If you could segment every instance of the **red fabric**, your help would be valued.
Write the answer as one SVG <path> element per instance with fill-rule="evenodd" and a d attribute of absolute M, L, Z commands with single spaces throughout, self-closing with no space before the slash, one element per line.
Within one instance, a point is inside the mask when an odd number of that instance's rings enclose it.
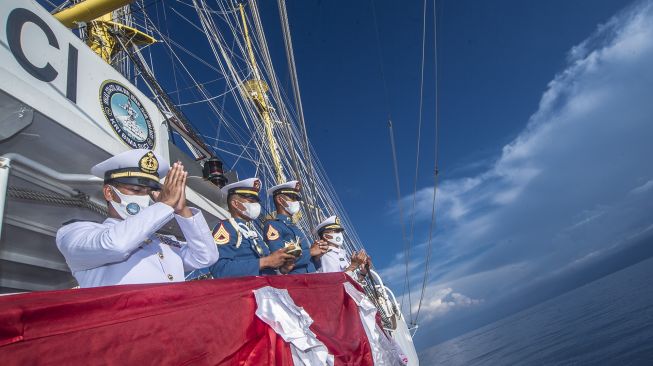
<path fill-rule="evenodd" d="M 49 364 L 58 365 L 92 364 L 123 365 L 293 365 L 289 345 L 266 324 L 255 316 L 256 305 L 252 290 L 265 286 L 287 289 L 297 305 L 303 307 L 314 320 L 311 329 L 335 357 L 335 365 L 372 365 L 373 361 L 369 344 L 360 320 L 356 304 L 346 293 L 342 284 L 350 280 L 348 276 L 341 273 L 327 274 L 294 275 L 195 281 L 175 284 L 110 286 L 98 288 L 40 292 L 0 297 L 0 359 L 3 365 Z"/>

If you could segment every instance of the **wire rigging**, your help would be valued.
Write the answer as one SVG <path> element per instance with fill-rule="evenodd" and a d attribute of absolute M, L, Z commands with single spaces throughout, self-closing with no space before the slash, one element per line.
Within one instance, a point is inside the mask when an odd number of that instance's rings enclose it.
<path fill-rule="evenodd" d="M 248 64 L 247 50 L 243 38 L 243 27 L 234 0 L 210 1 L 210 7 L 206 0 L 180 0 L 167 2 L 159 0 L 138 0 L 133 6 L 123 8 L 118 16 L 130 26 L 141 28 L 158 39 L 163 52 L 147 47 L 136 47 L 128 39 L 117 37 L 122 48 L 121 54 L 115 57 L 114 64 L 135 84 L 140 82 L 149 93 L 163 115 L 168 118 L 173 114 L 179 118 L 170 139 L 178 144 L 189 143 L 195 133 L 203 138 L 198 145 L 214 153 L 220 152 L 233 162 L 231 167 L 249 169 L 262 178 L 264 185 L 274 181 L 273 164 L 264 134 L 259 112 L 241 85 L 252 78 L 252 69 Z M 278 141 L 284 169 L 295 172 L 295 178 L 307 184 L 307 214 L 298 224 L 305 233 L 310 233 L 320 218 L 330 214 L 337 214 L 347 231 L 346 249 L 348 253 L 363 249 L 362 243 L 308 138 L 285 0 L 278 0 L 278 4 L 290 81 L 289 90 L 282 88 L 273 66 L 256 0 L 248 0 L 247 23 L 251 24 L 252 44 L 255 62 L 260 68 L 260 79 L 270 86 L 270 93 L 265 95 L 265 102 L 269 104 L 275 137 Z M 172 39 L 168 22 L 176 15 L 190 26 L 190 33 L 196 32 L 207 38 L 207 53 L 190 51 L 197 49 Z M 181 107 L 186 111 L 202 110 L 208 117 L 216 120 L 215 137 L 211 136 L 213 132 L 200 131 L 187 120 L 182 112 Z M 382 60 L 381 68 L 387 105 L 391 104 Z M 173 5 L 193 8 L 193 15 L 178 11 Z M 375 17 L 375 26 L 379 56 L 381 52 L 378 28 Z M 169 92 L 163 86 L 162 82 L 171 83 L 175 91 Z M 370 281 L 366 290 L 377 292 L 376 284 Z M 155 65 L 157 73 L 168 72 L 167 78 L 156 79 Z M 396 153 L 392 136 L 395 171 L 398 172 Z M 392 134 L 391 115 L 388 108 L 388 122 Z"/>
<path fill-rule="evenodd" d="M 409 240 L 407 248 L 407 254 L 410 258 L 411 247 L 414 240 L 414 230 L 416 206 L 416 202 L 420 156 L 421 134 L 423 111 L 424 77 L 425 59 L 426 37 L 427 0 L 423 0 L 423 16 L 422 39 L 421 61 L 420 80 L 420 90 L 419 111 L 416 146 L 415 170 L 413 186 L 411 215 L 410 222 Z M 410 281 L 410 277 L 406 269 L 406 274 L 405 283 L 408 296 L 409 308 L 409 315 L 410 323 L 414 324 L 412 317 L 412 307 Z"/>
<path fill-rule="evenodd" d="M 438 49 L 437 45 L 438 33 L 437 8 L 436 0 L 433 0 L 433 12 L 434 26 L 433 24 L 434 70 L 435 96 L 434 95 L 435 111 L 434 158 L 433 183 L 431 219 L 429 227 L 429 234 L 421 290 L 420 296 L 414 320 L 415 325 L 418 321 L 419 317 L 430 273 L 430 264 L 432 253 L 433 241 L 433 237 L 436 226 L 436 216 L 437 190 L 439 183 L 439 147 L 440 105 L 439 76 Z"/>
<path fill-rule="evenodd" d="M 304 116 L 296 68 L 288 19 L 285 2 L 285 0 L 278 0 L 278 6 L 281 20 L 285 49 L 287 58 L 293 93 L 296 108 L 299 119 L 300 130 L 303 135 L 302 144 L 303 151 L 306 157 L 309 170 L 307 176 L 310 190 L 308 197 L 313 197 L 315 193 L 314 175 L 311 160 L 311 155 L 308 149 L 308 138 Z M 315 227 L 318 223 L 313 210 L 309 210 L 308 218 L 311 226 Z M 315 205 L 311 198 L 308 205 Z"/>
<path fill-rule="evenodd" d="M 396 146 L 394 138 L 394 134 L 390 104 L 390 98 L 387 80 L 385 72 L 378 22 L 374 0 L 370 0 L 372 11 L 376 43 L 381 75 L 382 79 L 388 118 L 387 125 L 388 125 L 392 156 L 396 190 L 397 194 L 397 201 L 402 238 L 405 271 L 404 278 L 404 286 L 403 293 L 406 293 L 406 282 L 408 277 L 409 265 L 409 255 L 407 250 L 409 242 L 406 233 L 406 226 L 404 216 L 403 207 L 401 203 L 401 194 L 398 161 L 396 151 Z M 405 296 L 402 296 L 401 301 L 400 308 L 404 309 Z M 412 307 L 409 304 L 409 309 Z"/>

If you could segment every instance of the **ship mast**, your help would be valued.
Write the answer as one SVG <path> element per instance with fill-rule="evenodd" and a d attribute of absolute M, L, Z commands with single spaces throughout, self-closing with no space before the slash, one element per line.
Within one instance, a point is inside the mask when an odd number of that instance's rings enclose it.
<path fill-rule="evenodd" d="M 154 38 L 145 33 L 121 23 L 114 22 L 112 12 L 117 9 L 130 4 L 134 0 L 85 0 L 63 10 L 53 15 L 63 24 L 69 28 L 74 28 L 79 23 L 87 23 L 87 45 L 106 62 L 111 64 L 113 57 L 120 49 L 120 42 L 117 35 L 137 46 L 148 45 L 157 42 Z"/>
<path fill-rule="evenodd" d="M 247 51 L 254 77 L 253 79 L 245 81 L 243 86 L 248 97 L 253 100 L 256 107 L 263 121 L 267 141 L 270 151 L 275 172 L 276 184 L 285 183 L 285 178 L 282 167 L 276 140 L 273 133 L 273 122 L 270 113 L 270 107 L 267 102 L 266 94 L 269 89 L 268 85 L 262 79 L 256 63 L 247 25 L 243 3 L 239 4 L 239 10 L 243 27 Z"/>

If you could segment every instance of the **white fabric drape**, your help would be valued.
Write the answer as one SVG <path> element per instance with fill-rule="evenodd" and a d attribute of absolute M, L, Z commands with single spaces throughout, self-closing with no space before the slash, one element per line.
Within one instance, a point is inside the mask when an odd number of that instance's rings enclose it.
<path fill-rule="evenodd" d="M 366 295 L 355 288 L 352 283 L 344 283 L 345 290 L 348 294 L 358 305 L 360 318 L 369 341 L 375 366 L 395 365 L 402 366 L 406 364 L 404 358 L 405 358 L 397 348 L 396 344 L 386 337 L 382 330 L 378 326 L 376 322 L 376 317 L 377 309 L 367 297 Z"/>
<path fill-rule="evenodd" d="M 305 310 L 294 303 L 287 290 L 267 286 L 254 291 L 257 304 L 256 315 L 269 326 L 286 341 L 290 344 L 294 366 L 307 365 L 305 366 L 322 365 L 334 366 L 334 356 L 328 353 L 328 349 L 309 328 L 313 321 Z"/>

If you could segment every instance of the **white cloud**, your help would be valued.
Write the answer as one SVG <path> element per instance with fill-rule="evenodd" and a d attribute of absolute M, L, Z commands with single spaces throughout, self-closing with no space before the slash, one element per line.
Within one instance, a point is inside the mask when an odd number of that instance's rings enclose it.
<path fill-rule="evenodd" d="M 649 161 L 653 153 L 653 122 L 653 105 L 650 101 L 653 87 L 653 2 L 644 2 L 618 15 L 602 26 L 589 38 L 569 51 L 567 68 L 554 77 L 543 94 L 538 107 L 521 133 L 504 148 L 487 170 L 475 176 L 443 181 L 438 190 L 438 227 L 432 267 L 438 279 L 421 310 L 426 318 L 445 314 L 453 307 L 478 304 L 475 299 L 499 298 L 516 286 L 525 286 L 544 275 L 594 260 L 653 224 L 653 165 Z M 428 224 L 431 214 L 432 186 L 417 191 L 415 216 L 422 229 Z M 389 283 L 398 284 L 404 271 L 402 259 L 382 272 L 393 275 Z M 416 254 L 409 270 L 415 280 L 419 279 L 423 258 Z M 413 196 L 403 197 L 400 203 L 408 210 L 412 207 Z"/>
<path fill-rule="evenodd" d="M 641 194 L 653 189 L 653 180 L 650 180 L 645 183 L 633 189 L 630 193 L 633 194 Z"/>
<path fill-rule="evenodd" d="M 425 321 L 431 320 L 447 313 L 455 309 L 471 307 L 483 303 L 484 299 L 475 299 L 454 291 L 452 288 L 447 287 L 436 290 L 431 290 L 427 292 L 423 301 L 421 311 L 424 315 L 421 319 Z M 413 307 L 413 311 L 417 312 L 417 303 Z"/>

